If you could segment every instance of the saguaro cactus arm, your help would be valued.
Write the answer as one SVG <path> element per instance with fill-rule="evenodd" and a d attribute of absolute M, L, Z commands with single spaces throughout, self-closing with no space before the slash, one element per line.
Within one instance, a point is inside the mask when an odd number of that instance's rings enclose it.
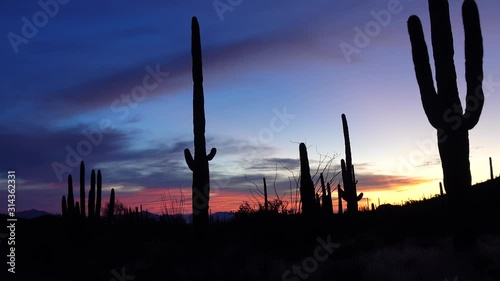
<path fill-rule="evenodd" d="M 465 114 L 460 102 L 456 80 L 456 73 L 453 58 L 454 53 L 448 3 L 446 0 L 429 1 L 431 21 L 432 42 L 436 72 L 437 92 L 434 86 L 427 47 L 420 19 L 416 16 L 411 16 L 408 21 L 408 28 L 412 49 L 412 53 L 416 76 L 420 91 L 423 107 L 431 125 L 437 129 L 450 130 L 457 130 L 462 124 L 466 130 L 472 129 L 477 123 L 481 114 L 484 103 L 484 94 L 482 89 L 483 69 L 483 45 L 478 10 L 475 1 L 469 0 L 464 1 L 462 12 L 464 21 L 465 37 L 466 79 L 467 84 L 466 105 Z"/>
<path fill-rule="evenodd" d="M 188 167 L 191 171 L 194 171 L 194 160 L 190 151 L 187 147 L 184 151 L 184 155 L 186 163 L 187 163 Z"/>

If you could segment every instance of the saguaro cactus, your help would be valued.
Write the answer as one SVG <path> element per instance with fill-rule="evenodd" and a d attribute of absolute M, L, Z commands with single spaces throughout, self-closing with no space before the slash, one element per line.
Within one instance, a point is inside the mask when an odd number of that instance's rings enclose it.
<path fill-rule="evenodd" d="M 338 214 L 343 214 L 343 210 L 342 201 L 341 190 L 340 185 L 339 183 L 337 188 L 338 194 Z"/>
<path fill-rule="evenodd" d="M 73 190 L 72 178 L 71 173 L 68 177 L 68 196 L 67 200 L 68 210 L 68 217 L 72 218 L 76 216 L 75 204 Z"/>
<path fill-rule="evenodd" d="M 115 203 L 115 192 L 113 187 L 111 190 L 110 199 L 108 207 L 108 220 L 111 221 L 112 221 L 114 217 Z"/>
<path fill-rule="evenodd" d="M 63 218 L 67 218 L 67 205 L 66 198 L 63 194 L 62 199 L 61 205 L 62 207 L 62 214 Z"/>
<path fill-rule="evenodd" d="M 490 173 L 490 179 L 493 180 L 494 178 L 493 167 L 492 163 L 492 159 L 493 158 L 489 157 Z"/>
<path fill-rule="evenodd" d="M 89 191 L 88 206 L 88 215 L 89 219 L 93 219 L 94 218 L 95 210 L 95 203 L 96 183 L 96 176 L 95 171 L 96 170 L 92 169 L 91 174 L 91 186 Z"/>
<path fill-rule="evenodd" d="M 97 177 L 97 191 L 96 204 L 95 215 L 98 220 L 100 218 L 101 208 L 101 204 L 102 186 L 102 177 L 101 172 L 102 171 L 98 170 Z"/>
<path fill-rule="evenodd" d="M 341 165 L 342 175 L 344 186 L 344 191 L 339 187 L 339 194 L 347 203 L 347 210 L 349 214 L 353 214 L 358 212 L 358 204 L 357 202 L 361 200 L 363 196 L 363 193 L 357 194 L 356 186 L 357 182 L 355 178 L 354 167 L 352 164 L 352 159 L 350 142 L 348 126 L 347 120 L 345 114 L 340 115 L 342 119 L 345 147 L 346 161 L 343 159 L 341 159 Z"/>
<path fill-rule="evenodd" d="M 84 219 L 85 217 L 85 195 L 86 197 L 85 190 L 85 168 L 84 161 L 81 161 L 80 170 L 80 205 L 79 203 L 81 210 L 80 209 L 80 214 Z"/>
<path fill-rule="evenodd" d="M 267 211 L 268 211 L 268 201 L 267 186 L 265 177 L 263 178 L 264 192 L 264 210 Z"/>
<path fill-rule="evenodd" d="M 300 180 L 300 193 L 302 205 L 302 213 L 305 215 L 310 215 L 314 214 L 316 209 L 315 190 L 313 182 L 311 177 L 307 151 L 307 149 L 304 143 L 299 143 L 300 167 L 301 171 Z"/>
<path fill-rule="evenodd" d="M 323 178 L 323 173 L 320 173 L 320 180 L 322 189 L 321 204 L 322 202 L 321 207 L 324 214 L 329 215 L 333 214 L 332 204 L 331 197 L 331 192 L 329 183 L 327 183 L 327 188 L 325 185 L 324 176 Z"/>
<path fill-rule="evenodd" d="M 331 191 L 331 187 L 329 182 L 327 182 L 327 193 L 328 191 L 327 200 L 326 212 L 329 214 L 333 214 L 333 207 Z"/>
<path fill-rule="evenodd" d="M 482 89 L 483 69 L 483 46 L 478 9 L 474 0 L 465 0 L 462 7 L 465 35 L 465 64 L 466 72 L 465 76 L 467 84 L 465 113 L 460 100 L 457 86 L 454 59 L 453 39 L 450 20 L 448 0 L 429 0 L 429 7 L 431 23 L 431 32 L 434 55 L 437 85 L 437 92 L 433 81 L 428 52 L 420 19 L 416 16 L 411 16 L 408 21 L 408 28 L 412 49 L 412 55 L 424 110 L 431 125 L 437 129 L 438 146 L 444 177 L 444 187 L 449 197 L 449 202 L 453 212 L 454 238 L 455 246 L 461 247 L 474 244 L 474 236 L 472 231 L 470 214 L 466 212 L 466 194 L 471 188 L 471 177 L 469 157 L 469 144 L 468 131 L 477 124 L 481 114 L 484 102 L 484 94 Z"/>
<path fill-rule="evenodd" d="M 209 154 L 206 153 L 205 126 L 204 94 L 203 89 L 202 58 L 200 32 L 199 25 L 196 17 L 192 17 L 192 42 L 191 49 L 192 57 L 193 95 L 193 122 L 194 144 L 194 160 L 189 148 L 184 149 L 185 160 L 190 170 L 193 171 L 192 192 L 193 224 L 196 226 L 208 225 L 209 217 L 209 197 L 210 189 L 209 166 L 209 161 L 213 159 L 216 153 L 216 149 L 212 148 Z"/>

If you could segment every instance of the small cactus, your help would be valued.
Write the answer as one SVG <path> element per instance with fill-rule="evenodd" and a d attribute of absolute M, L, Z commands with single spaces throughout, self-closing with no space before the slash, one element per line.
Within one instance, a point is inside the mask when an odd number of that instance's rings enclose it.
<path fill-rule="evenodd" d="M 76 216 L 76 208 L 74 200 L 73 189 L 72 178 L 71 173 L 68 177 L 68 199 L 67 197 L 68 217 L 71 218 L 72 218 Z"/>
<path fill-rule="evenodd" d="M 90 220 L 94 219 L 95 209 L 95 205 L 96 177 L 95 171 L 96 170 L 92 169 L 91 174 L 91 186 L 89 191 L 88 206 L 88 217 Z"/>
<path fill-rule="evenodd" d="M 67 205 L 66 198 L 63 194 L 62 199 L 62 214 L 63 218 L 67 218 Z"/>
<path fill-rule="evenodd" d="M 101 205 L 102 187 L 102 177 L 101 172 L 102 171 L 98 170 L 97 177 L 97 189 L 96 206 L 95 215 L 98 220 L 100 218 L 101 210 Z"/>
<path fill-rule="evenodd" d="M 314 214 L 316 209 L 315 206 L 316 205 L 315 198 L 315 190 L 313 182 L 311 177 L 307 149 L 304 143 L 299 143 L 300 167 L 300 193 L 302 205 L 302 213 L 305 215 L 310 215 Z"/>
<path fill-rule="evenodd" d="M 85 168 L 84 161 L 81 161 L 80 170 L 80 210 L 80 215 L 84 218 L 86 217 L 85 212 L 85 195 L 86 197 L 85 188 Z"/>
<path fill-rule="evenodd" d="M 115 203 L 115 192 L 113 187 L 111 190 L 110 199 L 108 207 L 108 219 L 109 221 L 113 221 L 114 217 Z"/>

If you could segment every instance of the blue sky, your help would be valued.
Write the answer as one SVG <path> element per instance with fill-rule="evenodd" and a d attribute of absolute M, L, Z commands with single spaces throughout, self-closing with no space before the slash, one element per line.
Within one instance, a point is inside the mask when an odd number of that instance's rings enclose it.
<path fill-rule="evenodd" d="M 0 4 L 1 26 L 0 54 L 3 81 L 0 85 L 4 103 L 0 103 L 1 132 L 0 171 L 15 170 L 17 175 L 18 209 L 34 208 L 58 212 L 62 194 L 66 194 L 66 178 L 69 172 L 77 182 L 79 172 L 67 160 L 68 151 L 74 150 L 85 161 L 88 175 L 93 168 L 102 170 L 106 197 L 111 187 L 117 189 L 117 198 L 132 206 L 141 204 L 160 213 L 162 193 L 178 194 L 181 189 L 189 199 L 191 175 L 184 161 L 183 148 L 192 147 L 192 92 L 190 42 L 191 17 L 196 15 L 200 23 L 203 53 L 207 148 L 217 147 L 218 153 L 211 163 L 214 210 L 233 209 L 250 196 L 244 175 L 257 183 L 263 176 L 274 178 L 278 164 L 277 187 L 281 194 L 288 191 L 290 173 L 282 165 L 298 173 L 298 142 L 306 142 L 313 169 L 318 165 L 321 155 L 338 155 L 331 166 L 334 171 L 343 157 L 344 148 L 340 115 L 345 112 L 349 122 L 354 162 L 359 179 L 358 190 L 371 200 L 392 202 L 436 194 L 442 175 L 436 143 L 436 136 L 423 111 L 414 72 L 406 23 L 410 15 L 417 14 L 422 20 L 426 37 L 430 41 L 429 21 L 426 1 L 395 0 L 351 1 L 220 1 L 62 1 L 45 1 L 46 9 L 36 1 L 11 1 Z M 485 52 L 484 63 L 486 103 L 479 123 L 470 133 L 472 182 L 484 181 L 489 177 L 488 157 L 493 157 L 494 167 L 500 167 L 498 120 L 500 83 L 498 19 L 499 2 L 479 0 Z M 465 90 L 461 4 L 453 0 L 450 7 L 455 44 L 455 59 L 460 90 Z M 137 92 L 146 85 L 149 89 L 139 98 L 126 101 L 126 97 Z M 346 55 L 341 46 L 357 48 L 353 54 Z M 87 156 L 77 152 L 91 143 Z M 368 36 L 364 43 L 359 37 L 358 29 Z M 65 166 L 64 172 L 56 172 L 53 165 Z M 37 29 L 28 30 L 26 20 Z"/>

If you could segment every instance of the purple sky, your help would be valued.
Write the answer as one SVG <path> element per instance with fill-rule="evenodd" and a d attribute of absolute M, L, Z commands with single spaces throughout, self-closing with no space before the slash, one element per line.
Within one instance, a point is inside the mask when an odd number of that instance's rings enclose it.
<path fill-rule="evenodd" d="M 359 180 L 358 189 L 370 199 L 390 203 L 437 193 L 442 176 L 435 134 L 423 111 L 414 72 L 406 23 L 410 15 L 417 14 L 423 22 L 426 39 L 431 39 L 426 1 L 395 0 L 359 1 L 218 1 L 65 1 L 40 1 L 49 4 L 44 8 L 36 1 L 9 1 L 0 3 L 0 24 L 4 37 L 0 44 L 3 101 L 0 105 L 0 169 L 2 188 L 0 196 L 6 198 L 6 172 L 15 169 L 17 177 L 18 210 L 35 208 L 59 212 L 61 196 L 66 194 L 66 177 L 71 173 L 77 187 L 79 172 L 71 162 L 79 162 L 67 151 L 73 151 L 86 162 L 88 184 L 91 169 L 102 169 L 106 198 L 112 186 L 116 189 L 118 199 L 131 206 L 143 204 L 152 211 L 160 212 L 161 193 L 184 191 L 187 198 L 192 176 L 183 159 L 183 148 L 192 147 L 192 91 L 190 45 L 191 16 L 197 16 L 200 23 L 203 52 L 207 147 L 218 147 L 218 154 L 210 164 L 215 210 L 234 209 L 249 196 L 249 185 L 244 176 L 259 184 L 263 176 L 274 179 L 278 163 L 277 190 L 288 193 L 290 173 L 282 165 L 298 174 L 298 142 L 306 142 L 313 171 L 320 161 L 320 154 L 331 156 L 338 153 L 331 170 L 336 169 L 344 155 L 344 147 L 340 115 L 345 112 L 349 122 L 354 162 Z M 489 176 L 488 157 L 493 157 L 494 167 L 500 168 L 500 156 L 498 122 L 500 82 L 498 19 L 499 2 L 479 0 L 485 51 L 484 69 L 486 103 L 479 123 L 470 133 L 472 182 L 485 181 Z M 450 11 L 455 41 L 455 60 L 461 93 L 465 90 L 461 1 L 451 1 Z M 359 30 L 367 37 L 362 40 Z"/>

